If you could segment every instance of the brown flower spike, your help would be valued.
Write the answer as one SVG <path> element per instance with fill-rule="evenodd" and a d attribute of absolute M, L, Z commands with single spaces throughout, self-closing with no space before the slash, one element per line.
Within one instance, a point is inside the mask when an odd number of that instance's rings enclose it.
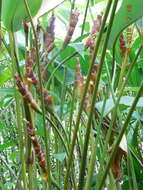
<path fill-rule="evenodd" d="M 95 19 L 94 21 L 91 32 L 89 36 L 86 41 L 85 48 L 89 48 L 90 50 L 91 55 L 93 53 L 95 40 L 97 34 L 100 30 L 101 25 L 102 21 L 102 15 L 97 15 L 96 21 Z"/>
<path fill-rule="evenodd" d="M 47 175 L 46 164 L 45 155 L 42 151 L 40 146 L 38 142 L 38 140 L 35 134 L 35 130 L 32 123 L 28 121 L 26 121 L 27 128 L 28 132 L 29 137 L 30 136 L 32 143 L 35 153 L 37 160 L 38 158 L 38 163 L 42 170 L 42 173 L 43 171 L 45 177 L 44 178 L 46 181 L 47 179 Z"/>
<path fill-rule="evenodd" d="M 69 27 L 64 41 L 63 44 L 63 48 L 65 48 L 68 44 L 72 38 L 73 34 L 75 30 L 75 28 L 77 24 L 79 15 L 79 11 L 76 9 L 74 9 L 71 16 L 70 21 Z"/>
<path fill-rule="evenodd" d="M 50 19 L 50 22 L 47 28 L 46 27 L 46 32 L 44 34 L 44 45 L 46 49 L 47 52 L 50 52 L 55 46 L 54 42 L 55 38 L 55 33 L 54 32 L 55 24 L 54 26 L 55 22 L 55 18 L 53 14 Z"/>
<path fill-rule="evenodd" d="M 23 97 L 31 107 L 32 108 L 36 111 L 36 112 L 41 113 L 41 111 L 38 105 L 33 98 L 31 92 L 29 90 L 27 85 L 25 85 L 20 76 L 15 76 L 16 82 L 17 87 L 19 91 Z"/>

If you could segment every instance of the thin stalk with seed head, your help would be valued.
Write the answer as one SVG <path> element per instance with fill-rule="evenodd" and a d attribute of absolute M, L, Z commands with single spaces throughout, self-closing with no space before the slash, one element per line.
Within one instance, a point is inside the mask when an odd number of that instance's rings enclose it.
<path fill-rule="evenodd" d="M 101 58 L 99 65 L 99 70 L 98 68 L 97 76 L 94 89 L 92 100 L 90 111 L 88 119 L 88 123 L 87 124 L 85 138 L 84 143 L 84 147 L 82 155 L 81 164 L 80 168 L 79 181 L 78 190 L 82 190 L 83 189 L 84 181 L 84 176 L 86 165 L 87 150 L 88 150 L 89 139 L 91 127 L 92 121 L 93 112 L 94 112 L 95 103 L 97 96 L 98 88 L 101 76 L 101 74 L 105 57 L 106 53 L 106 51 L 110 35 L 112 26 L 114 19 L 116 8 L 117 8 L 118 0 L 115 0 L 114 2 L 108 27 L 108 29 L 106 37 L 104 44 L 102 53 Z"/>
<path fill-rule="evenodd" d="M 64 190 L 67 190 L 68 188 L 68 182 L 70 173 L 70 169 L 73 161 L 73 154 L 76 141 L 77 137 L 77 133 L 79 128 L 80 120 L 83 108 L 85 96 L 86 96 L 87 91 L 89 84 L 91 74 L 94 63 L 98 52 L 99 47 L 102 37 L 105 25 L 109 12 L 112 2 L 112 0 L 109 0 L 107 5 L 105 13 L 103 19 L 99 34 L 94 51 L 93 57 L 92 57 L 89 70 L 88 73 L 86 82 L 83 94 L 81 100 L 78 113 L 76 121 L 76 125 L 73 133 L 73 136 L 71 144 L 70 153 L 68 159 L 68 164 L 66 173 L 64 183 Z"/>

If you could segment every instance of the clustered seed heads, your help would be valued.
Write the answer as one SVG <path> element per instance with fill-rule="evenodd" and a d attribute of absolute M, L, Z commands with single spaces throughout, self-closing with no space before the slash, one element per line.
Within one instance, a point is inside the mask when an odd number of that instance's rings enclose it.
<path fill-rule="evenodd" d="M 55 46 L 54 39 L 55 41 L 55 34 L 54 30 L 55 26 L 54 23 L 55 25 L 55 17 L 53 14 L 50 19 L 50 22 L 47 28 L 46 27 L 46 32 L 44 34 L 44 47 L 45 47 L 47 52 L 50 52 Z"/>
<path fill-rule="evenodd" d="M 98 64 L 94 64 L 92 70 L 90 78 L 90 88 L 92 94 L 93 92 L 96 78 L 99 65 Z"/>
<path fill-rule="evenodd" d="M 123 56 L 125 55 L 126 51 L 126 44 L 123 33 L 122 33 L 119 38 L 120 46 L 120 55 Z"/>
<path fill-rule="evenodd" d="M 45 89 L 43 89 L 44 97 L 45 108 L 49 108 L 50 107 L 51 108 L 53 104 L 52 95 L 49 94 L 47 89 L 43 88 Z"/>
<path fill-rule="evenodd" d="M 36 72 L 35 74 L 33 71 L 33 61 L 34 63 L 33 59 L 34 59 L 33 57 L 35 56 L 35 52 L 33 48 L 31 52 L 31 56 L 29 52 L 27 52 L 26 68 L 26 78 L 29 83 L 34 85 L 35 88 L 38 95 L 40 96 L 40 88 L 38 80 L 38 76 Z M 47 89 L 45 87 L 43 90 L 44 98 L 45 108 L 48 108 L 49 106 L 52 107 L 53 103 L 52 96 L 49 94 Z"/>
<path fill-rule="evenodd" d="M 77 24 L 79 15 L 79 11 L 76 9 L 74 9 L 71 16 L 69 26 L 65 39 L 63 43 L 63 48 L 65 48 L 68 44 L 72 38 L 73 34 L 75 30 L 75 28 Z"/>
<path fill-rule="evenodd" d="M 28 134 L 30 137 L 32 142 L 36 157 L 38 159 L 38 163 L 42 170 L 42 171 L 44 174 L 47 174 L 46 165 L 45 155 L 42 151 L 40 146 L 38 142 L 38 140 L 35 134 L 35 130 L 32 123 L 28 121 L 26 123 L 27 126 Z M 46 179 L 47 179 L 47 175 L 46 175 Z"/>
<path fill-rule="evenodd" d="M 83 77 L 82 74 L 80 66 L 80 61 L 78 55 L 76 58 L 76 65 L 75 80 L 76 87 L 77 91 L 77 95 L 80 97 L 83 93 L 84 87 L 85 89 L 86 78 Z M 98 64 L 94 64 L 91 74 L 90 79 L 89 88 L 87 92 L 87 94 L 84 101 L 84 106 L 85 108 L 89 108 L 90 104 L 90 95 L 94 94 L 93 93 L 95 82 L 97 74 L 98 68 Z"/>
<path fill-rule="evenodd" d="M 130 53 L 132 40 L 132 36 L 133 32 L 132 28 L 127 28 L 127 49 L 128 55 Z"/>
<path fill-rule="evenodd" d="M 76 56 L 76 68 L 75 79 L 75 83 L 77 88 L 77 92 L 79 96 L 82 94 L 84 87 L 84 79 L 82 75 L 80 65 L 80 61 L 78 56 Z"/>
<path fill-rule="evenodd" d="M 77 91 L 77 95 L 80 97 L 83 93 L 83 92 L 85 85 L 86 79 L 84 79 L 84 77 L 82 75 L 80 65 L 80 61 L 78 55 L 76 58 L 76 66 L 75 81 Z M 89 91 L 88 91 L 84 101 L 84 107 L 85 109 L 89 108 L 90 104 L 89 93 Z"/>
<path fill-rule="evenodd" d="M 34 60 L 32 56 L 31 56 L 29 52 L 27 52 L 26 67 L 26 75 L 25 73 L 26 78 L 29 83 L 34 85 L 37 90 L 38 86 L 38 80 L 37 73 L 36 75 L 33 71 L 33 61 L 34 63 L 33 59 Z"/>
<path fill-rule="evenodd" d="M 85 48 L 89 48 L 90 49 L 90 53 L 92 54 L 94 49 L 95 40 L 97 33 L 99 33 L 102 21 L 102 15 L 97 15 L 96 21 L 95 19 L 94 21 L 91 32 L 89 36 L 86 41 Z"/>
<path fill-rule="evenodd" d="M 38 105 L 33 98 L 31 92 L 29 90 L 27 85 L 25 85 L 20 76 L 15 76 L 16 82 L 17 87 L 19 91 L 23 97 L 27 102 L 36 112 L 41 113 L 40 109 Z"/>

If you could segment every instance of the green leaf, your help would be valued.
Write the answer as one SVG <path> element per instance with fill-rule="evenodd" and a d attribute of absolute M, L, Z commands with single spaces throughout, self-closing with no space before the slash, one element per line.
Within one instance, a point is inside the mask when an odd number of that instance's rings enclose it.
<path fill-rule="evenodd" d="M 10 79 L 11 79 L 12 74 L 10 69 L 8 68 L 5 69 L 0 71 L 0 86 L 1 86 Z"/>
<path fill-rule="evenodd" d="M 10 142 L 6 142 L 2 144 L 0 144 L 0 151 L 2 151 L 9 148 L 10 147 L 11 147 L 15 145 L 15 141 L 8 141 Z"/>
<path fill-rule="evenodd" d="M 15 0 L 14 2 L 10 0 L 4 0 L 2 3 L 2 20 L 4 24 L 7 29 L 7 30 L 11 31 L 18 31 L 20 29 L 22 21 L 25 20 L 29 20 L 27 12 L 25 7 L 24 0 Z M 27 0 L 31 13 L 32 17 L 34 17 L 38 11 L 41 5 L 42 1 L 43 0 L 34 0 L 36 1 L 31 0 Z"/>
<path fill-rule="evenodd" d="M 120 8 L 115 16 L 114 22 L 112 28 L 111 35 L 110 33 L 109 45 L 108 43 L 109 48 L 112 48 L 118 37 L 121 32 L 128 26 L 132 23 L 134 22 L 143 16 L 143 1 L 141 0 L 123 0 Z"/>
<path fill-rule="evenodd" d="M 84 60 L 84 44 L 82 43 L 70 43 L 69 46 L 74 48 L 82 57 Z"/>
<path fill-rule="evenodd" d="M 66 157 L 66 153 L 64 151 L 63 153 L 55 154 L 54 153 L 53 157 L 62 162 Z"/>
<path fill-rule="evenodd" d="M 108 114 L 113 109 L 115 105 L 113 99 L 111 98 L 109 99 L 107 99 L 104 111 L 104 116 Z M 129 108 L 132 104 L 134 100 L 134 97 L 126 96 L 122 96 L 119 103 L 121 105 L 129 106 Z M 95 107 L 97 108 L 100 113 L 102 111 L 103 101 L 96 103 Z M 143 98 L 140 98 L 137 104 L 137 107 L 143 107 Z"/>
<path fill-rule="evenodd" d="M 14 88 L 0 88 L 0 95 L 14 95 Z"/>

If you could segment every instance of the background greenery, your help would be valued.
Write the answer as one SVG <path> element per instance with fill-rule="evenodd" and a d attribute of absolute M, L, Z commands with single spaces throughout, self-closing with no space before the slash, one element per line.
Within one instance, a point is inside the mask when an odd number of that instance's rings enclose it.
<path fill-rule="evenodd" d="M 38 19 L 38 24 L 40 24 L 39 41 L 36 32 L 32 26 L 37 26 L 37 21 L 31 20 L 37 13 L 42 2 L 39 0 L 34 1 L 28 0 L 19 0 L 16 2 L 6 0 L 1 2 L 0 47 L 0 189 L 4 190 L 19 189 L 29 190 L 34 189 L 47 189 L 51 190 L 56 189 L 73 190 L 113 189 L 134 190 L 143 188 L 143 120 L 142 115 L 143 99 L 142 95 L 143 85 L 142 81 L 143 77 L 143 52 L 142 48 L 143 38 L 143 26 L 142 13 L 143 2 L 139 1 L 126 0 L 122 1 L 114 0 L 68 1 L 61 2 L 47 9 L 48 12 Z M 34 46 L 36 49 L 36 59 L 34 63 L 33 72 L 37 73 L 40 86 L 40 96 L 32 85 L 29 89 L 34 99 L 41 109 L 40 113 L 35 112 L 18 91 L 16 87 L 14 76 L 20 74 L 25 82 L 28 86 L 28 82 L 25 77 L 27 56 L 26 49 L 30 50 Z M 37 138 L 42 151 L 45 152 L 46 168 L 46 172 L 43 172 L 38 163 L 34 148 L 32 146 L 31 136 L 27 132 L 26 120 L 33 122 Z M 44 46 L 43 34 L 49 24 L 52 13 L 55 17 L 55 37 L 54 42 L 56 46 L 49 54 Z M 93 23 L 99 14 L 103 14 L 102 25 L 99 32 L 95 34 L 95 41 L 93 54 L 84 47 L 92 29 Z M 63 42 L 68 31 L 72 10 L 76 8 L 79 10 L 80 15 L 71 41 L 63 49 Z M 45 111 L 44 102 L 43 88 L 48 89 L 48 93 L 52 96 L 53 105 Z M 93 92 L 90 91 L 91 79 L 90 81 L 92 67 L 95 63 L 99 67 L 93 85 Z M 47 77 L 42 85 L 42 67 L 46 68 Z M 121 34 L 124 35 L 124 41 L 126 48 L 124 55 L 120 55 L 124 47 L 120 39 Z M 29 22 L 27 42 L 23 22 Z M 81 70 L 77 74 L 77 54 Z M 78 80 L 79 84 L 75 83 L 75 79 Z M 83 75 L 79 80 L 78 75 Z M 119 177 L 115 176 L 114 171 Z M 85 100 L 88 105 L 86 107 Z"/>

